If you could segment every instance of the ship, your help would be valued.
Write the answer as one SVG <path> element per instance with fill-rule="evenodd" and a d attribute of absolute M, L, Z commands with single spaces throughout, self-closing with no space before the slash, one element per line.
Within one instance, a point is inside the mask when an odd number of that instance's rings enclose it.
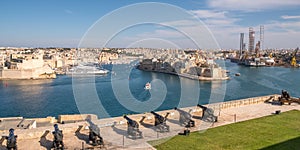
<path fill-rule="evenodd" d="M 245 66 L 256 67 L 266 66 L 265 62 L 260 61 L 260 58 L 254 58 L 254 60 L 246 60 L 245 62 Z"/>
<path fill-rule="evenodd" d="M 78 65 L 78 66 L 72 68 L 67 71 L 66 74 L 71 75 L 104 75 L 109 73 L 109 71 L 105 69 L 101 68 L 97 66 L 82 65 Z"/>

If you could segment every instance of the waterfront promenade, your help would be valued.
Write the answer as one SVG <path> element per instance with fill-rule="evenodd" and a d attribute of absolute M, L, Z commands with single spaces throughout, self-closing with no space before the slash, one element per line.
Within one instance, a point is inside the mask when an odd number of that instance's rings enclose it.
<path fill-rule="evenodd" d="M 164 115 L 167 111 L 171 113 L 166 123 L 170 126 L 170 132 L 160 133 L 155 132 L 153 125 L 153 116 L 149 113 L 144 114 L 130 115 L 129 117 L 137 121 L 144 115 L 148 119 L 144 122 L 150 126 L 140 125 L 140 129 L 143 133 L 143 139 L 131 139 L 126 137 L 127 131 L 127 125 L 125 120 L 123 117 L 119 117 L 103 119 L 93 119 L 94 123 L 101 127 L 101 135 L 103 138 L 107 149 L 153 149 L 147 142 L 147 141 L 171 137 L 183 131 L 184 127 L 180 126 L 178 121 L 179 113 L 175 110 L 165 110 L 157 113 Z M 282 112 L 295 109 L 300 110 L 300 105 L 297 104 L 285 105 L 280 106 L 263 103 L 263 101 L 268 99 L 271 96 L 266 96 L 264 97 L 259 97 L 216 104 L 212 107 L 220 106 L 220 111 L 216 111 L 217 115 L 219 115 L 218 122 L 213 124 L 204 122 L 199 119 L 193 118 L 196 122 L 196 127 L 192 128 L 192 131 L 203 130 L 207 127 L 215 127 L 223 125 L 270 115 L 279 109 Z M 19 149 L 46 149 L 50 147 L 53 139 L 51 132 L 53 130 L 53 123 L 42 127 L 38 127 L 34 129 L 16 129 L 15 133 L 19 136 L 18 141 L 18 145 Z M 59 126 L 64 132 L 64 140 L 65 144 L 68 149 L 82 149 L 83 145 L 86 148 L 91 146 L 85 142 L 88 138 L 88 130 L 85 126 L 88 124 L 84 121 L 79 121 L 75 123 L 71 123 L 59 124 Z M 201 114 L 201 109 L 196 107 L 183 108 L 187 111 L 192 109 L 192 114 L 196 117 Z M 50 130 L 50 133 L 43 138 L 41 138 L 46 130 Z M 80 125 L 84 125 L 83 129 L 76 133 L 76 131 Z M 2 131 L 2 135 L 7 134 L 6 131 Z M 116 125 L 112 126 L 115 121 Z M 0 148 L 4 149 L 4 145 Z M 278 96 L 277 94 L 272 96 Z M 5 142 L 1 143 L 5 145 Z"/>

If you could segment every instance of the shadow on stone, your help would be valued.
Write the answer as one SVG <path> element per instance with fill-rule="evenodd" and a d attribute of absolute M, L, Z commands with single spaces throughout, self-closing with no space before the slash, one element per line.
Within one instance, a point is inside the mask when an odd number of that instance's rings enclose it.
<path fill-rule="evenodd" d="M 84 141 L 85 143 L 89 143 L 89 135 L 80 133 L 80 131 L 83 127 L 84 126 L 79 126 L 79 127 L 75 132 L 75 136 L 80 140 Z"/>
<path fill-rule="evenodd" d="M 75 132 L 75 136 L 80 140 L 84 141 L 85 143 L 89 143 L 89 136 L 85 134 L 79 133 L 81 132 Z"/>
<path fill-rule="evenodd" d="M 47 139 L 46 137 L 49 133 L 51 131 L 48 130 L 46 131 L 45 132 L 41 137 L 39 143 L 40 141 L 40 146 L 42 146 L 46 148 L 47 150 L 51 150 L 52 146 L 53 146 L 53 142 Z"/>
<path fill-rule="evenodd" d="M 168 119 L 167 121 L 174 124 L 179 124 L 177 125 L 184 126 L 182 125 L 181 125 L 179 121 L 174 119 Z"/>
<path fill-rule="evenodd" d="M 128 136 L 127 135 L 127 131 L 122 129 L 117 128 L 114 126 L 112 126 L 113 131 L 120 135 Z"/>

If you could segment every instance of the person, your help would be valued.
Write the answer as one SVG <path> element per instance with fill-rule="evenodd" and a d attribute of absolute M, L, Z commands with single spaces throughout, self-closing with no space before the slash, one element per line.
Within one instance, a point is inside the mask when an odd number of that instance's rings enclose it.
<path fill-rule="evenodd" d="M 14 134 L 14 129 L 12 128 L 10 129 L 9 130 L 9 135 L 10 136 L 6 137 L 7 141 L 7 149 L 9 150 L 14 149 L 12 150 L 17 150 L 17 138 L 16 140 L 17 136 L 15 135 Z"/>
<path fill-rule="evenodd" d="M 62 150 L 64 149 L 63 136 L 62 130 L 59 130 L 57 123 L 56 125 L 55 123 L 54 127 L 54 131 L 52 132 L 54 136 L 53 146 L 56 150 L 57 149 L 61 148 Z"/>

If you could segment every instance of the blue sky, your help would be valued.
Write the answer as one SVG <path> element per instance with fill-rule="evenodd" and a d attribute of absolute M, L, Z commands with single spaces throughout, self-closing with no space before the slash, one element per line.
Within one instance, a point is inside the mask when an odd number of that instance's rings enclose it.
<path fill-rule="evenodd" d="M 149 2 L 135 0 L 127 1 L 89 0 L 90 1 L 76 0 L 8 0 L 0 0 L 0 17 L 1 21 L 0 26 L 0 47 L 12 46 L 39 47 L 47 47 L 51 46 L 62 47 L 77 47 L 80 43 L 80 41 L 93 25 L 102 18 L 109 15 L 113 12 L 118 12 L 119 8 L 136 3 Z M 244 32 L 246 36 L 245 42 L 248 43 L 247 34 L 249 26 L 254 28 L 256 32 L 256 42 L 259 37 L 259 26 L 263 24 L 265 29 L 264 48 L 294 48 L 299 46 L 300 28 L 300 0 L 211 0 L 205 0 L 201 1 L 191 0 L 183 1 L 161 0 L 159 1 L 151 1 L 174 5 L 183 9 L 192 16 L 201 20 L 209 29 L 221 48 L 227 49 L 234 48 L 239 48 L 239 33 Z M 179 30 L 202 34 L 191 21 L 189 17 L 184 18 L 180 15 L 171 11 L 162 12 L 160 9 L 162 16 L 169 16 L 161 20 L 161 23 L 169 22 L 168 25 L 172 24 L 177 27 L 176 29 L 156 24 L 143 24 L 136 26 L 132 26 L 118 34 L 105 46 L 112 47 L 136 47 L 138 46 L 171 48 L 175 47 L 180 48 L 197 48 L 184 36 L 180 35 Z M 113 24 L 107 24 L 100 29 L 95 40 L 97 41 L 106 40 L 100 38 L 107 36 L 105 31 L 112 29 L 117 24 L 134 19 L 137 14 L 146 17 L 161 17 L 156 12 L 156 8 L 153 8 L 153 16 L 147 12 L 140 10 L 124 13 L 119 18 L 109 21 Z M 170 17 L 169 13 L 174 13 L 174 17 Z M 184 25 L 189 27 L 189 29 L 178 25 Z M 98 32 L 98 30 L 93 31 Z M 161 40 L 161 42 L 156 41 Z"/>

